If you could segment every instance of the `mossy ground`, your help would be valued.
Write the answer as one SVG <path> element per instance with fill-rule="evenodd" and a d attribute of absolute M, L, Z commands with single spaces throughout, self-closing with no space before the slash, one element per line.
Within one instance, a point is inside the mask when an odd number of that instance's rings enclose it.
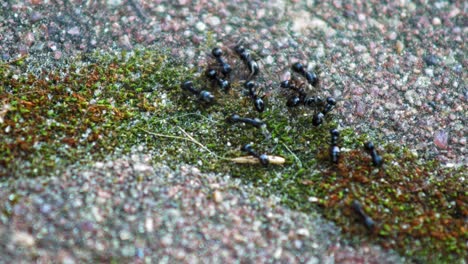
<path fill-rule="evenodd" d="M 425 262 L 449 262 L 466 258 L 468 233 L 466 229 L 467 209 L 467 191 L 464 187 L 463 169 L 442 168 L 437 162 L 418 160 L 410 150 L 381 142 L 378 151 L 385 159 L 385 165 L 379 169 L 372 167 L 370 158 L 362 149 L 363 143 L 370 139 L 363 135 L 356 135 L 351 128 L 341 128 L 340 146 L 343 150 L 338 165 L 329 162 L 329 130 L 337 126 L 332 115 L 328 117 L 325 124 L 319 127 L 312 126 L 310 112 L 303 109 L 289 110 L 284 107 L 285 100 L 272 88 L 267 99 L 267 110 L 260 115 L 255 111 L 250 100 L 243 95 L 239 83 L 233 82 L 233 90 L 228 94 L 218 91 L 194 70 L 184 67 L 183 62 L 173 59 L 164 52 L 151 50 L 137 50 L 131 53 L 95 54 L 87 58 L 78 58 L 62 71 L 45 73 L 43 78 L 26 74 L 24 60 L 0 64 L 0 136 L 0 176 L 5 180 L 26 176 L 36 177 L 56 174 L 70 164 L 86 163 L 120 153 L 126 153 L 138 146 L 153 155 L 155 163 L 166 163 L 173 166 L 182 163 L 193 164 L 205 171 L 228 173 L 260 188 L 265 195 L 273 194 L 280 197 L 285 205 L 301 211 L 318 210 L 342 227 L 349 236 L 356 240 L 367 239 L 396 250 L 414 260 Z M 241 165 L 232 163 L 229 159 L 244 155 L 239 147 L 253 141 L 255 150 L 286 158 L 286 164 L 279 166 Z M 217 98 L 216 103 L 210 106 L 201 104 L 191 95 L 180 90 L 180 84 L 185 80 L 194 80 L 198 87 L 208 85 Z M 225 120 L 234 112 L 242 116 L 259 117 L 267 123 L 266 129 L 257 129 L 244 124 L 231 124 Z M 353 200 L 359 200 L 364 206 L 366 213 L 376 221 L 377 227 L 369 232 L 349 206 Z"/>

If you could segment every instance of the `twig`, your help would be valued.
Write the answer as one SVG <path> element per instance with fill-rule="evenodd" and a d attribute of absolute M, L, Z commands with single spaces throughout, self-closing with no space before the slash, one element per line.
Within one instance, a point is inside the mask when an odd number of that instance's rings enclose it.
<path fill-rule="evenodd" d="M 153 120 L 156 122 L 161 122 L 169 120 L 174 119 L 181 117 L 190 116 L 199 116 L 213 123 L 218 123 L 218 122 L 211 119 L 203 115 L 196 113 L 186 113 L 188 114 L 184 114 L 173 116 L 171 116 L 167 118 L 157 119 L 159 120 Z"/>
<path fill-rule="evenodd" d="M 302 169 L 302 163 L 298 156 L 293 152 L 289 149 L 289 147 L 284 143 L 280 143 L 289 151 L 287 152 L 291 153 L 297 162 L 300 169 L 301 167 Z"/>
<path fill-rule="evenodd" d="M 170 135 L 163 134 L 151 132 L 146 130 L 142 128 L 138 128 L 142 131 L 151 135 L 159 137 L 175 139 L 189 141 L 196 144 L 197 145 L 208 152 L 215 157 L 219 159 L 226 159 L 224 158 L 219 156 L 213 152 L 211 151 L 205 146 L 191 136 L 184 130 L 181 127 L 177 126 L 177 128 L 187 137 L 185 137 Z"/>
<path fill-rule="evenodd" d="M 201 147 L 201 148 L 206 150 L 207 151 L 211 154 L 217 157 L 217 155 L 212 152 L 205 146 L 199 142 L 190 135 L 183 129 L 181 127 L 177 126 L 178 129 L 194 143 Z"/>

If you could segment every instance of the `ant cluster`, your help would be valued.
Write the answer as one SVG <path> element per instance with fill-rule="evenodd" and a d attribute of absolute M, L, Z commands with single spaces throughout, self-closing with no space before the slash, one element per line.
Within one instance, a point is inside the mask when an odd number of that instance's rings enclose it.
<path fill-rule="evenodd" d="M 210 55 L 212 59 L 205 72 L 205 77 L 212 88 L 216 87 L 224 93 L 227 94 L 237 87 L 243 87 L 243 92 L 249 99 L 252 103 L 255 110 L 259 113 L 264 113 L 266 106 L 264 100 L 266 96 L 261 94 L 261 86 L 253 80 L 261 73 L 258 62 L 254 59 L 250 51 L 240 43 L 229 49 L 224 49 L 217 47 L 212 49 Z M 280 92 L 286 99 L 286 107 L 291 108 L 303 107 L 307 109 L 313 109 L 313 114 L 311 120 L 312 126 L 319 126 L 324 123 L 325 118 L 336 106 L 336 100 L 331 97 L 323 98 L 318 95 L 309 95 L 310 91 L 320 88 L 320 81 L 316 73 L 309 71 L 301 62 L 296 62 L 291 65 L 291 74 L 288 79 L 282 80 L 279 84 Z M 182 89 L 194 95 L 202 104 L 211 104 L 215 102 L 215 96 L 206 88 L 196 89 L 191 81 L 186 81 L 181 86 Z M 339 163 L 340 150 L 339 145 L 339 133 L 337 129 L 330 130 L 331 140 L 329 153 L 331 162 L 335 164 Z M 266 125 L 263 121 L 257 118 L 252 118 L 242 117 L 237 114 L 232 114 L 226 119 L 230 123 L 241 123 L 258 128 L 265 129 Z M 240 149 L 258 160 L 256 162 L 265 166 L 269 164 L 268 156 L 272 159 L 279 157 L 262 154 L 260 155 L 254 152 L 251 144 L 247 144 Z M 373 166 L 380 167 L 383 163 L 382 157 L 378 155 L 372 143 L 369 142 L 364 145 L 366 151 L 371 155 Z M 243 164 L 242 159 L 236 161 Z"/>
<path fill-rule="evenodd" d="M 240 43 L 232 48 L 223 50 L 219 47 L 215 47 L 211 51 L 212 62 L 208 65 L 205 76 L 211 88 L 217 88 L 212 92 L 219 90 L 226 94 L 232 93 L 237 87 L 243 87 L 243 94 L 248 97 L 256 111 L 261 114 L 265 111 L 266 107 L 264 100 L 266 96 L 261 94 L 261 86 L 253 80 L 261 73 L 259 65 L 252 56 L 249 50 Z M 300 61 L 291 65 L 292 72 L 286 80 L 282 80 L 279 84 L 280 93 L 286 98 L 286 107 L 290 109 L 301 107 L 314 110 L 311 120 L 312 126 L 320 126 L 324 121 L 326 117 L 336 106 L 336 100 L 331 97 L 323 98 L 318 95 L 309 95 L 310 91 L 320 88 L 320 81 L 316 73 L 309 71 Z M 284 164 L 285 158 L 259 153 L 253 149 L 253 144 L 249 143 L 242 146 L 240 150 L 250 155 L 231 159 L 233 162 L 247 164 L 260 164 L 264 166 L 271 164 Z M 180 85 L 182 89 L 194 95 L 200 103 L 209 104 L 215 103 L 215 97 L 207 88 L 196 89 L 191 81 L 187 81 Z M 339 139 L 340 134 L 337 128 L 330 130 L 330 143 L 329 156 L 332 164 L 339 164 L 340 155 Z M 240 123 L 262 129 L 266 128 L 266 123 L 257 118 L 242 117 L 235 113 L 225 119 L 230 123 Z M 373 230 L 375 223 L 365 212 L 362 204 L 355 199 L 350 206 L 361 219 L 368 230 Z M 368 142 L 364 144 L 365 151 L 371 156 L 373 166 L 381 167 L 384 159 L 378 155 L 372 142 Z"/>
<path fill-rule="evenodd" d="M 284 89 L 289 98 L 286 103 L 286 106 L 291 108 L 301 106 L 311 107 L 315 109 L 315 112 L 312 119 L 312 123 L 314 126 L 318 126 L 322 124 L 326 115 L 334 109 L 336 105 L 336 100 L 330 96 L 325 100 L 319 96 L 309 96 L 306 91 L 306 87 L 304 86 L 310 85 L 315 88 L 319 88 L 319 80 L 315 73 L 306 70 L 306 69 L 301 63 L 297 62 L 291 66 L 293 72 L 300 75 L 306 79 L 307 83 L 299 83 L 298 79 L 294 78 L 295 77 L 285 80 L 280 83 L 280 87 Z"/>
<path fill-rule="evenodd" d="M 259 114 L 265 111 L 265 105 L 264 101 L 265 95 L 259 95 L 261 89 L 253 79 L 260 74 L 259 64 L 254 59 L 249 50 L 240 43 L 229 50 L 224 50 L 217 46 L 211 50 L 212 61 L 205 72 L 205 76 L 208 81 L 209 86 L 218 88 L 225 93 L 231 93 L 233 87 L 238 87 L 239 82 L 244 83 L 239 86 L 245 88 L 243 92 L 252 102 L 254 108 Z M 192 81 L 187 81 L 182 84 L 181 88 L 189 92 L 197 97 L 198 101 L 205 104 L 210 104 L 214 103 L 214 96 L 206 89 L 194 89 Z M 247 144 L 240 149 L 255 158 L 258 163 L 266 166 L 272 161 L 272 163 L 284 163 L 284 159 L 280 157 L 265 155 L 267 154 L 257 154 L 253 149 L 252 144 Z M 264 122 L 257 118 L 252 118 L 242 117 L 237 114 L 233 114 L 226 119 L 230 123 L 243 123 L 258 128 L 264 129 L 266 126 Z M 252 159 L 238 159 L 237 163 L 251 163 Z M 237 62 L 244 64 L 244 67 L 231 67 Z M 243 74 L 242 68 L 248 71 Z M 237 68 L 242 69 L 238 72 Z"/>

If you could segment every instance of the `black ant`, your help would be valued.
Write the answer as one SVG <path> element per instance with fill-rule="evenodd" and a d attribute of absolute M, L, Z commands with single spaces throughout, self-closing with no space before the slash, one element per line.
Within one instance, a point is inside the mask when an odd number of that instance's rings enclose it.
<path fill-rule="evenodd" d="M 263 166 L 268 166 L 269 162 L 269 159 L 267 155 L 265 154 L 260 154 L 260 155 L 254 151 L 251 144 L 246 144 L 240 149 L 245 152 L 246 152 L 251 155 L 257 158 Z"/>
<path fill-rule="evenodd" d="M 255 91 L 256 83 L 252 81 L 247 81 L 246 83 L 245 81 L 244 87 L 248 90 L 248 94 L 252 100 L 254 104 L 256 110 L 261 113 L 264 111 L 265 107 L 264 100 L 263 102 L 263 97 L 259 97 L 256 93 Z"/>
<path fill-rule="evenodd" d="M 327 114 L 332 110 L 334 109 L 336 104 L 336 100 L 334 98 L 330 97 L 329 97 L 326 99 L 326 103 L 323 110 L 318 112 L 315 114 L 314 114 L 312 122 L 314 126 L 318 126 L 322 124 L 326 114 Z M 319 102 L 323 103 L 323 101 L 324 100 L 320 99 L 321 101 Z"/>
<path fill-rule="evenodd" d="M 339 131 L 336 129 L 332 129 L 330 130 L 331 138 L 330 157 L 333 163 L 337 164 L 339 160 L 340 150 L 340 149 L 338 146 L 339 135 Z"/>
<path fill-rule="evenodd" d="M 295 62 L 291 67 L 293 71 L 302 75 L 312 86 L 317 87 L 319 83 L 319 80 L 315 73 L 307 71 L 305 67 L 299 62 Z"/>
<path fill-rule="evenodd" d="M 233 115 L 229 117 L 229 121 L 234 123 L 239 122 L 249 124 L 258 128 L 260 128 L 265 125 L 264 122 L 256 118 L 252 119 L 253 118 L 243 118 L 241 117 L 237 114 L 233 114 Z"/>
<path fill-rule="evenodd" d="M 206 75 L 210 80 L 215 81 L 220 88 L 226 92 L 230 90 L 230 85 L 229 81 L 219 77 L 217 74 L 216 70 L 212 69 L 208 69 L 206 73 Z"/>
<path fill-rule="evenodd" d="M 373 219 L 365 213 L 363 207 L 359 201 L 355 200 L 353 200 L 351 204 L 352 209 L 361 217 L 363 221 L 365 226 L 370 230 L 372 231 L 374 229 L 375 225 L 375 223 Z"/>
<path fill-rule="evenodd" d="M 336 101 L 335 99 L 331 97 L 327 97 L 326 101 L 326 105 L 325 106 L 323 111 L 322 109 L 322 113 L 325 115 L 329 113 L 330 111 L 334 109 L 336 105 Z"/>
<path fill-rule="evenodd" d="M 198 90 L 193 87 L 193 82 L 191 81 L 185 81 L 181 86 L 182 89 L 188 91 L 193 94 L 197 96 L 200 101 L 207 103 L 211 103 L 214 101 L 214 97 L 209 91 L 203 90 Z"/>
<path fill-rule="evenodd" d="M 241 59 L 246 65 L 250 72 L 250 74 L 249 79 L 253 77 L 258 74 L 260 70 L 258 65 L 256 61 L 254 61 L 250 53 L 243 45 L 240 44 L 236 46 L 235 45 L 234 50 Z"/>
<path fill-rule="evenodd" d="M 288 89 L 294 92 L 294 94 L 288 99 L 287 104 L 286 102 L 287 107 L 295 107 L 305 103 L 305 100 L 307 95 L 303 88 L 302 89 L 302 85 L 298 87 L 290 80 L 285 80 L 280 83 L 280 87 L 283 88 Z"/>
<path fill-rule="evenodd" d="M 215 57 L 216 61 L 220 64 L 221 68 L 221 72 L 224 76 L 225 77 L 229 75 L 232 70 L 231 66 L 222 58 L 223 52 L 221 48 L 217 47 L 214 47 L 212 51 L 212 55 Z"/>
<path fill-rule="evenodd" d="M 287 79 L 281 82 L 279 87 L 288 89 L 294 92 L 292 96 L 288 100 L 285 104 L 289 107 L 295 107 L 301 105 L 312 107 L 318 107 L 324 105 L 324 109 L 320 111 L 316 111 L 312 119 L 312 123 L 314 126 L 318 126 L 322 124 L 326 114 L 327 114 L 334 109 L 336 104 L 336 100 L 332 97 L 328 97 L 325 101 L 319 96 L 311 96 L 307 97 L 307 94 L 302 84 L 299 86 L 296 85 L 294 80 Z"/>
<path fill-rule="evenodd" d="M 372 159 L 373 165 L 377 167 L 381 167 L 383 163 L 383 158 L 379 155 L 378 155 L 372 142 L 366 142 L 364 145 L 365 150 L 371 155 Z"/>
<path fill-rule="evenodd" d="M 294 92 L 293 96 L 291 96 L 288 100 L 286 104 L 289 107 L 295 107 L 300 105 L 311 106 L 316 106 L 322 104 L 323 104 L 323 100 L 321 97 L 317 96 L 313 96 L 307 97 L 307 93 L 303 87 L 304 84 L 301 84 L 299 87 L 294 84 L 294 81 L 289 80 L 285 80 L 280 83 L 280 87 L 288 89 Z"/>

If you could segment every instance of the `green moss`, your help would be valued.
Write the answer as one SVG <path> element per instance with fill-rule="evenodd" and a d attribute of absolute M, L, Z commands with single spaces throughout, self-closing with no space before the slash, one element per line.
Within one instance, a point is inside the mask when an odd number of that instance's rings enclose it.
<path fill-rule="evenodd" d="M 137 50 L 112 54 L 94 54 L 86 58 L 90 65 L 77 60 L 64 72 L 49 73 L 45 79 L 26 74 L 14 74 L 23 69 L 24 63 L 7 64 L 0 65 L 0 110 L 8 105 L 0 130 L 0 177 L 7 178 L 26 176 L 43 176 L 58 173 L 67 166 L 78 162 L 83 163 L 129 152 L 139 146 L 152 155 L 155 163 L 165 163 L 174 167 L 181 163 L 193 164 L 208 172 L 226 173 L 240 178 L 247 184 L 254 184 L 263 195 L 277 195 L 288 207 L 306 212 L 318 210 L 342 227 L 344 231 L 356 240 L 366 239 L 397 250 L 410 258 L 427 262 L 446 262 L 466 257 L 467 230 L 464 220 L 467 216 L 467 191 L 463 189 L 462 174 L 464 168 L 454 169 L 441 168 L 437 161 L 421 161 L 408 149 L 383 143 L 379 150 L 386 162 L 381 169 L 372 168 L 370 158 L 362 149 L 363 143 L 370 139 L 365 135 L 358 135 L 350 128 L 341 129 L 340 145 L 343 149 L 338 166 L 329 162 L 329 129 L 337 127 L 332 114 L 321 127 L 313 127 L 309 110 L 303 109 L 289 110 L 284 107 L 285 99 L 274 90 L 267 99 L 268 109 L 260 115 L 255 111 L 250 100 L 242 94 L 241 83 L 236 81 L 242 72 L 234 74 L 233 90 L 228 94 L 221 92 L 179 61 L 173 59 L 164 52 L 151 50 Z M 286 157 L 286 163 L 282 166 L 241 165 L 230 162 L 231 158 L 246 155 L 239 150 L 241 146 L 252 141 L 257 151 Z M 207 86 L 216 96 L 217 102 L 210 106 L 200 104 L 194 97 L 178 88 L 183 80 L 193 80 L 198 87 Z M 231 124 L 225 121 L 233 113 L 263 119 L 267 125 L 265 131 L 242 124 Z M 375 231 L 368 231 L 350 207 L 351 200 L 359 200 L 364 206 L 365 212 L 376 221 Z"/>

